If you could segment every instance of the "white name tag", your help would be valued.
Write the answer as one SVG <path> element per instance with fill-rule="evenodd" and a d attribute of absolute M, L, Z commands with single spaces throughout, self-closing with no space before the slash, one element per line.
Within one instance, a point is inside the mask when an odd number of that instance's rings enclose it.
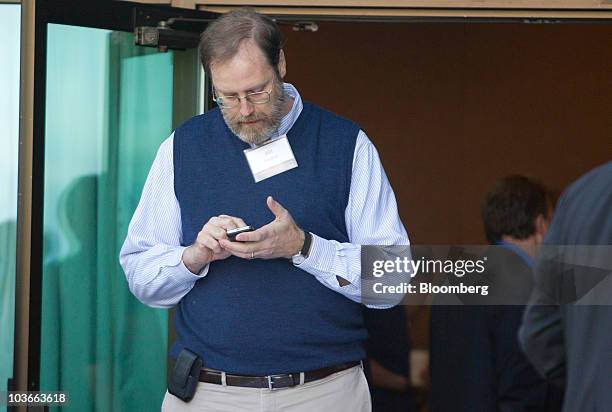
<path fill-rule="evenodd" d="M 255 183 L 297 167 L 298 165 L 291 148 L 286 135 L 283 136 L 258 148 L 253 148 L 244 150 L 248 162 L 255 181 Z"/>

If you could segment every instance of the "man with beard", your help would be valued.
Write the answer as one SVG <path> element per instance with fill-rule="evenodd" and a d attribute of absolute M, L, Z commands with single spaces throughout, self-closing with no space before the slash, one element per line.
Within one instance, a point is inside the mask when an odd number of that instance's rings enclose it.
<path fill-rule="evenodd" d="M 188 370 L 197 384 L 192 400 L 172 388 L 165 398 L 162 410 L 265 411 L 370 410 L 370 398 L 361 363 L 366 335 L 361 310 L 360 249 L 362 244 L 407 245 L 409 240 L 397 212 L 396 202 L 374 146 L 356 124 L 309 103 L 303 102 L 296 88 L 282 81 L 287 69 L 280 30 L 272 20 L 245 8 L 223 15 L 203 32 L 200 47 L 203 66 L 212 80 L 214 99 L 220 107 L 186 121 L 161 145 L 149 175 L 120 256 L 130 289 L 142 302 L 154 307 L 178 307 L 174 319 L 178 338 L 170 352 L 182 370 Z M 249 224 L 257 230 L 229 239 L 226 231 Z M 261 149 L 265 160 L 263 164 L 249 156 Z M 203 363 L 202 369 L 196 362 L 183 364 L 182 359 L 193 359 L 196 354 Z"/>

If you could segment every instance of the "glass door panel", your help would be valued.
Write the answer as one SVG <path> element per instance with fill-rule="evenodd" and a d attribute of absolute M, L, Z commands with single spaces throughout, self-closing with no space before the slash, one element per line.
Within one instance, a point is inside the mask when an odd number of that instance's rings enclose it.
<path fill-rule="evenodd" d="M 18 145 L 19 111 L 19 99 L 20 33 L 20 4 L 0 4 L 0 38 L 4 40 L 0 50 L 0 102 L 0 179 L 0 391 L 7 391 L 7 382 L 13 373 L 15 299 L 16 228 L 17 210 Z M 6 412 L 6 406 L 0 405 L 0 412 Z"/>
<path fill-rule="evenodd" d="M 173 79 L 173 52 L 161 53 L 154 49 L 133 46 L 132 33 L 54 24 L 48 24 L 47 51 L 43 259 L 40 391 L 61 390 L 67 392 L 70 400 L 62 410 L 79 411 L 110 411 L 159 410 L 166 385 L 167 311 L 152 309 L 141 304 L 130 293 L 118 260 L 118 254 L 157 148 L 172 131 Z"/>

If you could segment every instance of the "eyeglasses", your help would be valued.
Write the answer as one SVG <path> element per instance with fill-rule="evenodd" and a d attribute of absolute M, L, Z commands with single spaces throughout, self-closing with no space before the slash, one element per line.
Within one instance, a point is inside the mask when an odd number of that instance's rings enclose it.
<path fill-rule="evenodd" d="M 233 108 L 239 105 L 242 99 L 246 99 L 249 103 L 254 104 L 264 104 L 269 102 L 272 89 L 268 91 L 264 91 L 248 93 L 243 97 L 237 95 L 221 96 L 217 96 L 213 89 L 213 101 L 215 101 L 220 108 L 226 109 Z"/>

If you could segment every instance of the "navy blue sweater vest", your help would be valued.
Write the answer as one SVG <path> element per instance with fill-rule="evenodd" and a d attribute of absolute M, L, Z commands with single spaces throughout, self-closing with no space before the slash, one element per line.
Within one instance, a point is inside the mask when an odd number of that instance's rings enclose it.
<path fill-rule="evenodd" d="M 262 260 L 247 260 L 233 257 L 212 263 L 208 272 L 179 303 L 174 319 L 178 338 L 171 351 L 175 357 L 184 346 L 201 355 L 205 366 L 235 374 L 264 375 L 305 371 L 364 358 L 363 342 L 366 337 L 360 305 L 324 286 L 312 275 L 295 267 L 286 259 Z M 243 151 L 248 145 L 237 138 L 227 127 L 218 108 L 191 119 L 176 129 L 174 137 L 174 188 L 181 210 L 183 245 L 192 244 L 201 228 L 211 217 L 224 214 L 240 217 L 248 224 L 258 228 L 272 221 L 274 216 L 266 205 L 266 196 L 271 195 L 289 211 L 299 226 L 324 238 L 348 242 L 344 216 L 349 194 L 354 150 L 359 127 L 353 123 L 306 102 L 299 117 L 287 135 L 299 167 L 255 184 Z"/>

